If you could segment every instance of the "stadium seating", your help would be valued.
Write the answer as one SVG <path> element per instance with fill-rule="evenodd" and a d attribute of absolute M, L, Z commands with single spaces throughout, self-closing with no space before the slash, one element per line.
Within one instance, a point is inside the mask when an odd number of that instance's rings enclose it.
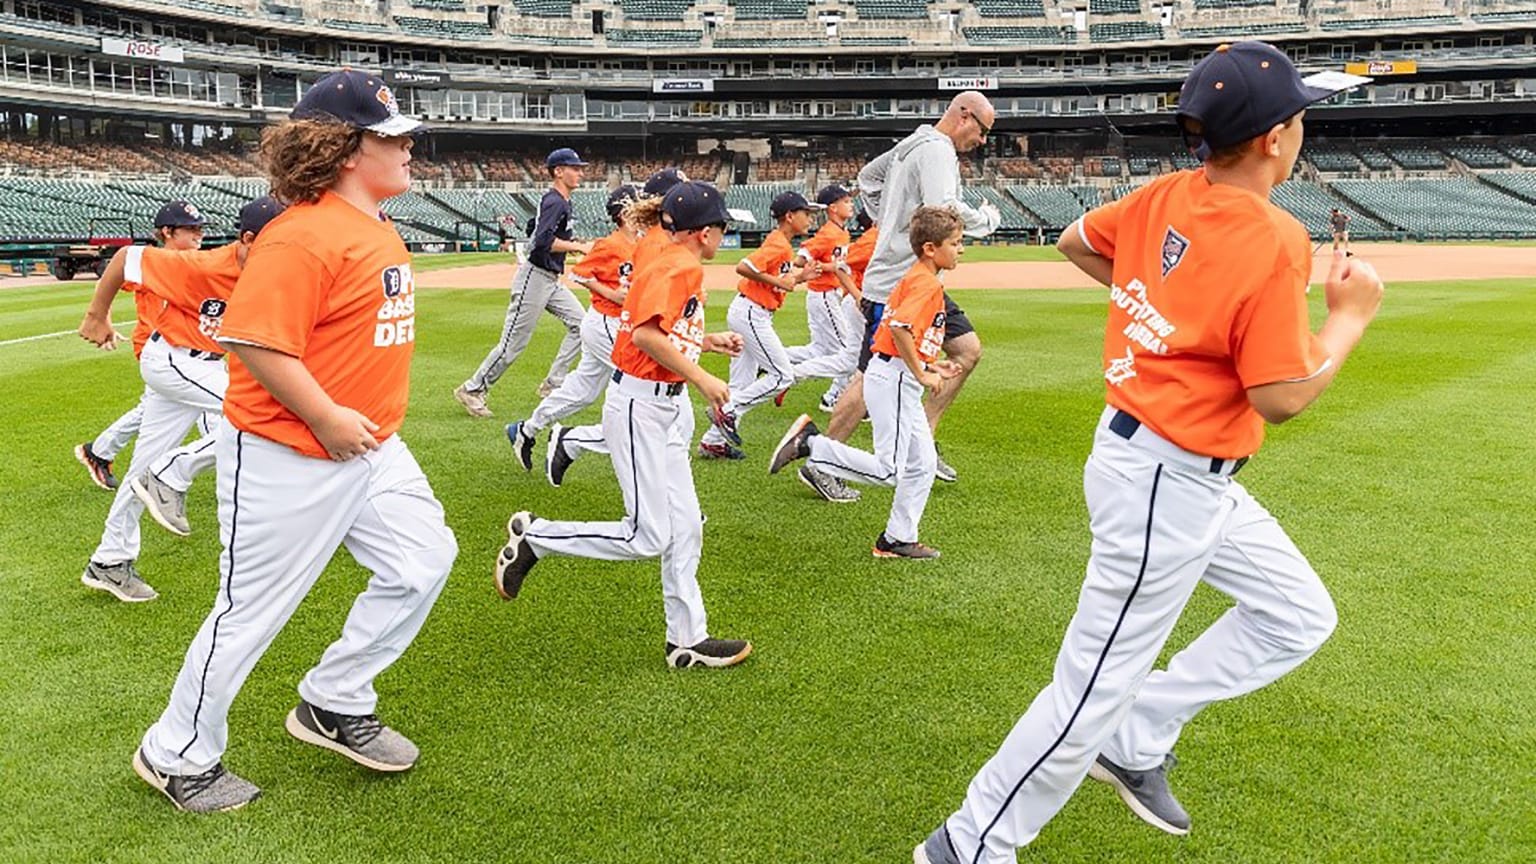
<path fill-rule="evenodd" d="M 1331 172 L 1354 172 L 1362 170 L 1363 166 L 1359 158 L 1345 146 L 1333 144 L 1324 140 L 1307 140 L 1303 147 L 1302 156 L 1320 171 Z"/>
<path fill-rule="evenodd" d="M 1443 146 L 1445 151 L 1469 167 L 1485 169 L 1510 167 L 1510 158 L 1484 142 L 1457 142 Z"/>
<path fill-rule="evenodd" d="M 390 32 L 391 28 L 381 22 L 362 21 L 346 19 L 328 18 L 320 22 L 321 26 L 333 29 L 361 32 Z"/>
<path fill-rule="evenodd" d="M 1536 173 L 1497 172 L 1479 175 L 1480 179 L 1492 184 L 1531 203 L 1536 204 Z"/>
<path fill-rule="evenodd" d="M 969 43 L 976 45 L 1034 45 L 1071 44 L 1077 41 L 1076 30 L 1071 27 L 1026 26 L 974 26 L 961 28 L 962 34 Z"/>
<path fill-rule="evenodd" d="M 910 44 L 909 38 L 905 36 L 844 36 L 840 38 L 840 43 L 844 46 L 854 47 L 859 46 L 897 46 Z"/>
<path fill-rule="evenodd" d="M 465 11 L 464 0 L 409 0 L 411 6 L 415 8 L 461 12 Z"/>
<path fill-rule="evenodd" d="M 556 18 L 570 18 L 572 14 L 572 7 L 571 0 L 513 0 L 516 9 L 519 14 L 537 17 Z"/>
<path fill-rule="evenodd" d="M 753 167 L 753 176 L 756 181 L 763 182 L 799 181 L 802 164 L 800 159 L 780 157 L 756 160 Z"/>
<path fill-rule="evenodd" d="M 1040 18 L 1045 16 L 1043 0 L 974 0 L 972 6 L 981 17 L 999 17 Z"/>
<path fill-rule="evenodd" d="M 660 30 L 648 29 L 606 30 L 606 37 L 610 44 L 641 47 L 645 46 L 668 47 L 695 47 L 700 44 L 702 37 L 702 30 Z"/>
<path fill-rule="evenodd" d="M 694 5 L 693 0 L 621 0 L 621 8 L 626 20 L 665 21 L 680 21 L 686 11 Z"/>
<path fill-rule="evenodd" d="M 1162 26 L 1143 21 L 1129 21 L 1125 22 L 1095 23 L 1089 25 L 1089 40 L 1094 43 L 1160 41 L 1164 38 Z"/>
<path fill-rule="evenodd" d="M 732 0 L 735 20 L 741 21 L 754 20 L 805 20 L 807 16 L 807 0 Z"/>
<path fill-rule="evenodd" d="M 1356 145 L 1356 151 L 1360 159 L 1372 170 L 1391 170 L 1397 167 L 1397 163 L 1382 150 L 1374 145 Z"/>
<path fill-rule="evenodd" d="M 1394 233 L 1392 229 L 1352 206 L 1347 202 L 1333 196 L 1316 184 L 1300 181 L 1288 181 L 1275 188 L 1270 200 L 1297 218 L 1315 239 L 1331 237 L 1331 210 L 1337 208 L 1349 214 L 1351 218 L 1349 230 L 1352 238 L 1368 240 L 1390 238 Z"/>
<path fill-rule="evenodd" d="M 1300 20 L 1289 22 L 1272 22 L 1230 25 L 1194 26 L 1179 26 L 1179 33 L 1188 38 L 1250 38 L 1260 36 L 1302 32 L 1307 30 L 1306 22 Z"/>
<path fill-rule="evenodd" d="M 1138 14 L 1142 11 L 1140 0 L 1089 0 L 1089 13 L 1094 14 Z"/>
<path fill-rule="evenodd" d="M 746 48 L 769 49 L 785 47 L 811 47 L 824 46 L 828 44 L 826 39 L 814 37 L 717 37 L 711 42 L 714 48 Z"/>
<path fill-rule="evenodd" d="M 749 183 L 734 185 L 723 191 L 727 207 L 750 210 L 757 221 L 753 229 L 761 231 L 771 230 L 776 225 L 770 216 L 769 209 L 773 198 L 781 192 L 791 190 L 805 192 L 799 184 L 775 183 Z"/>
<path fill-rule="evenodd" d="M 928 7 L 927 0 L 851 0 L 859 18 L 864 20 L 887 19 L 919 19 L 927 17 Z"/>
<path fill-rule="evenodd" d="M 1331 188 L 1347 199 L 1407 230 L 1412 237 L 1423 239 L 1461 239 L 1523 237 L 1536 236 L 1536 210 L 1529 203 L 1500 192 L 1494 187 L 1470 178 L 1376 181 L 1364 180 L 1343 180 L 1335 182 Z"/>
<path fill-rule="evenodd" d="M 1456 25 L 1460 22 L 1454 15 L 1441 15 L 1439 16 L 1424 16 L 1389 18 L 1327 19 L 1320 22 L 1319 26 L 1324 31 L 1339 31 L 1393 29 L 1405 29 Z"/>
<path fill-rule="evenodd" d="M 416 35 L 446 39 L 465 40 L 482 40 L 491 38 L 493 34 L 489 25 L 482 21 L 467 21 L 399 15 L 394 15 L 394 20 L 404 32 Z"/>
<path fill-rule="evenodd" d="M 1474 13 L 1470 16 L 1475 23 L 1497 23 L 1536 20 L 1536 8 L 1508 10 L 1493 12 Z"/>
<path fill-rule="evenodd" d="M 1275 0 L 1195 0 L 1194 4 L 1196 9 L 1216 9 L 1265 6 L 1274 7 L 1276 4 Z"/>
<path fill-rule="evenodd" d="M 1430 170 L 1443 171 L 1448 167 L 1444 155 L 1421 145 L 1394 144 L 1386 148 L 1389 155 L 1395 161 L 1407 170 Z"/>
<path fill-rule="evenodd" d="M 1037 217 L 1039 223 L 1054 229 L 1066 228 L 1089 208 L 1069 187 L 1057 185 L 1009 185 L 1003 190 L 1022 206 Z"/>
<path fill-rule="evenodd" d="M 1524 167 L 1536 167 L 1536 148 L 1529 144 L 1516 142 L 1508 142 L 1502 145 L 1504 152 L 1508 153 L 1515 162 Z"/>
<path fill-rule="evenodd" d="M 963 196 L 967 204 L 977 208 L 982 202 L 990 203 L 998 209 L 1001 217 L 998 230 L 1002 232 L 1018 232 L 1033 229 L 1042 224 L 1039 220 L 1031 216 L 1011 198 L 1001 191 L 992 187 L 967 185 L 963 189 Z"/>

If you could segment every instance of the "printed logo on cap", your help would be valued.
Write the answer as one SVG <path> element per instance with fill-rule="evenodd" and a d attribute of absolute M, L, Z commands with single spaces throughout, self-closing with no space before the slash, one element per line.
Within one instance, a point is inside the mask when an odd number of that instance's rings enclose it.
<path fill-rule="evenodd" d="M 195 219 L 202 219 L 203 217 L 197 208 L 191 203 L 184 204 L 185 213 L 189 216 Z"/>
<path fill-rule="evenodd" d="M 390 116 L 398 116 L 400 112 L 397 100 L 391 89 L 386 86 L 380 86 L 375 93 L 375 97 L 379 102 L 385 106 Z"/>

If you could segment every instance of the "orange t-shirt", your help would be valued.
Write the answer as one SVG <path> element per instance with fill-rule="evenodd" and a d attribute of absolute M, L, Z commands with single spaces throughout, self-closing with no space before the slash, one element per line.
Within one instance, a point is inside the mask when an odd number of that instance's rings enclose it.
<path fill-rule="evenodd" d="M 867 230 L 848 247 L 845 258 L 845 263 L 849 270 L 856 287 L 862 290 L 864 275 L 873 254 L 878 237 L 878 224 Z"/>
<path fill-rule="evenodd" d="M 838 290 L 841 286 L 834 272 L 834 268 L 844 263 L 850 242 L 850 234 L 845 228 L 828 219 L 816 233 L 800 246 L 801 256 L 822 264 L 822 274 L 807 282 L 809 290 L 816 292 L 824 292 Z"/>
<path fill-rule="evenodd" d="M 945 319 L 944 287 L 938 276 L 918 261 L 907 272 L 891 293 L 872 344 L 872 351 L 900 358 L 891 331 L 893 327 L 906 329 L 913 334 L 920 359 L 925 363 L 933 362 L 938 357 L 944 342 Z"/>
<path fill-rule="evenodd" d="M 610 234 L 594 242 L 592 250 L 571 268 L 573 282 L 585 285 L 595 281 L 612 290 L 619 290 L 628 287 L 633 268 L 632 260 L 637 243 L 628 233 L 621 230 Z M 592 290 L 590 294 L 592 308 L 609 317 L 617 317 L 621 311 L 620 305 Z"/>
<path fill-rule="evenodd" d="M 263 229 L 252 249 L 223 319 L 221 341 L 259 345 L 300 359 L 322 388 L 337 403 L 363 413 L 380 427 L 373 436 L 381 442 L 398 431 L 406 412 L 415 333 L 414 283 L 409 254 L 392 224 L 365 213 L 328 191 L 315 203 L 295 203 Z M 306 424 L 262 387 L 236 356 L 232 357 L 224 416 L 239 429 L 276 441 L 315 458 L 328 458 L 325 450 Z"/>
<path fill-rule="evenodd" d="M 767 235 L 761 247 L 743 260 L 753 269 L 760 273 L 784 277 L 790 272 L 796 253 L 781 229 L 775 229 Z M 777 310 L 782 304 L 786 293 L 764 283 L 742 278 L 738 285 L 738 292 L 770 311 Z"/>
<path fill-rule="evenodd" d="M 125 280 L 120 290 L 133 294 L 136 312 L 135 326 L 131 334 L 131 341 L 135 357 L 140 358 L 143 349 L 155 327 L 155 321 L 165 304 L 163 300 L 149 292 L 140 290 L 141 286 L 135 282 Z"/>
<path fill-rule="evenodd" d="M 151 247 L 135 247 L 129 251 L 125 266 L 125 277 L 138 284 L 140 293 L 149 295 L 162 306 L 153 326 L 169 344 L 188 349 L 222 353 L 225 349 L 217 343 L 222 318 L 241 271 L 238 259 L 238 242 L 209 250 L 175 251 Z"/>
<path fill-rule="evenodd" d="M 632 256 L 633 272 L 637 274 L 642 268 L 646 266 L 661 252 L 673 243 L 672 234 L 658 223 L 649 228 L 637 242 Z"/>
<path fill-rule="evenodd" d="M 672 344 L 691 361 L 697 362 L 702 350 L 705 332 L 704 315 L 703 267 L 688 249 L 674 244 L 666 248 L 650 267 L 636 274 L 620 316 L 620 323 L 612 358 L 617 369 L 625 374 L 648 380 L 672 383 L 685 379 L 663 366 L 632 342 L 633 329 L 654 320 L 667 335 Z"/>
<path fill-rule="evenodd" d="M 1234 186 L 1210 183 L 1202 169 L 1167 175 L 1114 203 L 1085 214 L 1078 230 L 1095 252 L 1114 261 L 1104 355 L 1107 403 L 1131 414 L 1161 436 L 1189 451 L 1222 459 L 1248 457 L 1260 447 L 1265 423 L 1248 400 L 1247 388 L 1315 376 L 1332 362 L 1310 328 L 1305 292 L 1312 267 L 1308 231 L 1292 216 L 1266 199 Z"/>

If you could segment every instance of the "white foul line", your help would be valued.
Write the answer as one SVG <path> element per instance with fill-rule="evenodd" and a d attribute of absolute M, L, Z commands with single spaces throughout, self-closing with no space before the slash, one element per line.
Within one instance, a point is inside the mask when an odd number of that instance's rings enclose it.
<path fill-rule="evenodd" d="M 67 335 L 78 334 L 78 328 L 68 330 L 0 341 L 0 347 L 17 344 L 25 343 Z M 128 322 L 120 322 L 112 324 L 113 328 L 126 327 L 134 323 L 132 320 Z"/>

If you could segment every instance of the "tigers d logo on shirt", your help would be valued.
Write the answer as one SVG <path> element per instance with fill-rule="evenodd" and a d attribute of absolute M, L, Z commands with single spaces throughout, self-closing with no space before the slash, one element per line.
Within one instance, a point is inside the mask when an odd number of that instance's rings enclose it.
<path fill-rule="evenodd" d="M 217 338 L 223 315 L 227 307 L 227 301 L 217 298 L 206 298 L 199 305 L 199 331 L 210 338 Z"/>
<path fill-rule="evenodd" d="M 1180 264 L 1190 245 L 1190 241 L 1171 226 L 1167 227 L 1161 250 L 1161 275 L 1166 278 L 1170 272 Z"/>
<path fill-rule="evenodd" d="M 375 347 L 387 347 L 414 342 L 414 283 L 410 264 L 386 267 L 381 273 L 381 282 L 384 299 L 378 311 L 374 343 Z"/>

